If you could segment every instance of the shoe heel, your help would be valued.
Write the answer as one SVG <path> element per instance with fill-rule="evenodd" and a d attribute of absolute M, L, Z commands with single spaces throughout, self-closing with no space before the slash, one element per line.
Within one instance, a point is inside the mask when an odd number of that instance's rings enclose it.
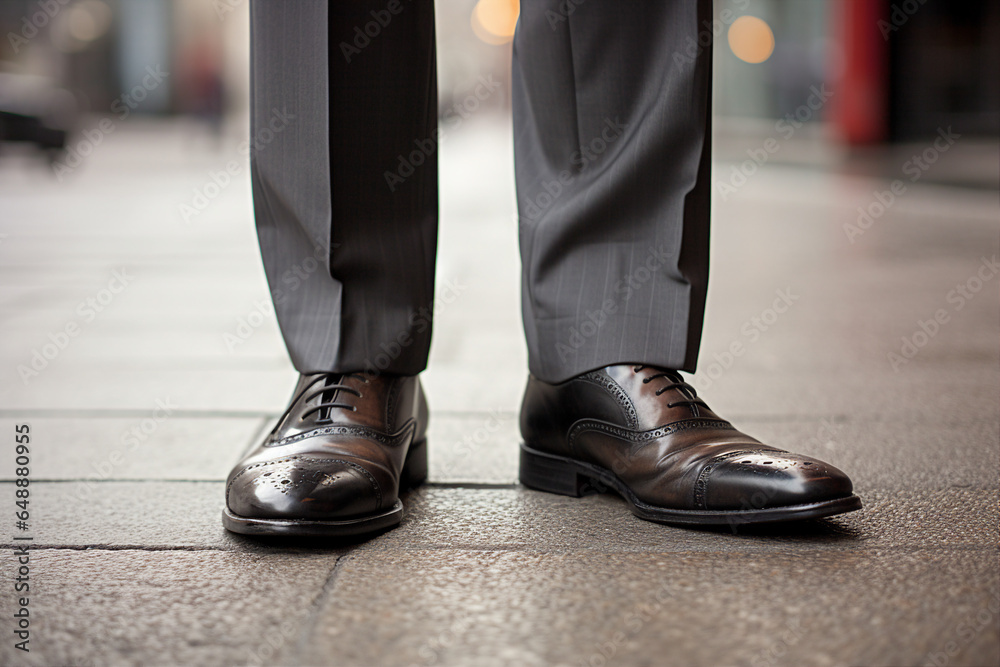
<path fill-rule="evenodd" d="M 522 484 L 531 488 L 552 493 L 576 497 L 580 497 L 586 493 L 589 487 L 589 478 L 579 473 L 572 463 L 536 451 L 522 444 L 520 450 L 520 458 L 519 477 Z"/>
<path fill-rule="evenodd" d="M 425 439 L 411 444 L 401 472 L 400 483 L 401 489 L 407 489 L 414 488 L 422 484 L 426 480 L 428 473 L 427 441 Z"/>

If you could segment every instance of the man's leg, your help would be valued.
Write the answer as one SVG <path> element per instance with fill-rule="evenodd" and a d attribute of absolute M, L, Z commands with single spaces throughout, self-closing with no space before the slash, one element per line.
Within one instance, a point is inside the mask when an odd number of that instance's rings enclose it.
<path fill-rule="evenodd" d="M 531 371 L 521 411 L 521 482 L 533 488 L 575 496 L 591 489 L 618 491 L 641 518 L 669 523 L 738 524 L 826 516 L 860 508 L 848 476 L 827 463 L 771 447 L 745 435 L 714 413 L 677 371 L 694 371 L 702 323 L 708 265 L 711 49 L 711 0 L 615 3 L 590 1 L 574 5 L 557 0 L 524 1 L 514 48 L 515 157 L 524 277 L 523 308 Z"/>
<path fill-rule="evenodd" d="M 412 375 L 425 368 L 429 345 L 437 228 L 436 84 L 433 5 L 428 0 L 400 3 L 393 14 L 384 2 L 351 2 L 254 0 L 251 7 L 252 55 L 252 178 L 255 214 L 263 259 L 280 327 L 293 362 L 300 372 L 375 370 Z"/>
<path fill-rule="evenodd" d="M 281 329 L 294 364 L 302 374 L 286 411 L 273 430 L 233 468 L 228 478 L 223 523 L 231 531 L 248 534 L 345 536 L 378 531 L 397 525 L 402 517 L 401 488 L 418 484 L 427 476 L 427 408 L 417 375 L 425 367 L 430 339 L 437 215 L 436 92 L 433 1 L 394 3 L 377 1 L 255 0 L 252 5 L 252 164 L 255 213 L 265 267 Z"/>
<path fill-rule="evenodd" d="M 637 360 L 672 368 L 694 370 L 699 345 L 708 269 L 711 45 L 698 35 L 711 25 L 711 0 L 637 3 L 585 2 L 566 15 L 562 1 L 524 1 L 514 46 L 513 91 L 516 171 L 523 271 L 522 305 L 532 375 L 547 382 L 558 382 L 602 366 Z"/>

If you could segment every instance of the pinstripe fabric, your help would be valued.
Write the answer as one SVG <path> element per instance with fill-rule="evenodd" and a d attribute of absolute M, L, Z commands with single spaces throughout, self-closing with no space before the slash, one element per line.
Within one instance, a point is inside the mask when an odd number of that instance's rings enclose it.
<path fill-rule="evenodd" d="M 531 373 L 542 380 L 555 383 L 604 365 L 634 361 L 693 371 L 697 356 L 708 269 L 711 44 L 696 43 L 711 13 L 711 0 L 639 2 L 524 0 L 514 46 L 513 93 L 516 174 L 523 269 L 523 313 Z M 254 202 L 262 253 L 280 324 L 293 362 L 300 371 L 379 369 L 409 375 L 424 369 L 429 345 L 437 212 L 433 3 L 426 0 L 411 1 L 368 41 L 357 35 L 387 3 L 252 0 L 253 132 L 261 132 L 273 108 L 288 108 L 296 117 L 286 130 L 252 154 Z M 323 268 L 296 282 L 303 264 L 310 257 L 319 257 Z M 413 171 L 396 166 L 415 152 L 423 154 Z M 402 180 L 386 182 L 385 170 L 395 170 Z"/>
<path fill-rule="evenodd" d="M 258 139 L 275 109 L 295 117 L 265 144 L 265 133 L 251 150 L 251 176 L 257 233 L 280 328 L 294 363 L 301 371 L 310 366 L 332 365 L 340 342 L 340 328 L 330 325 L 340 316 L 343 285 L 328 273 L 331 222 L 328 125 L 326 3 L 318 0 L 282 4 L 279 12 L 277 2 L 255 0 L 251 5 L 251 138 Z"/>
<path fill-rule="evenodd" d="M 300 372 L 375 370 L 414 375 L 425 368 L 430 341 L 437 226 L 436 82 L 433 2 L 424 0 L 402 3 L 399 13 L 388 14 L 385 2 L 327 2 L 323 0 L 253 0 L 251 7 L 252 55 L 252 137 L 264 131 L 273 108 L 286 109 L 295 119 L 251 153 L 255 216 L 264 264 L 282 333 L 294 365 Z M 420 164 L 398 182 L 388 183 L 384 173 L 417 150 Z M 369 11 L 380 11 L 376 36 L 365 35 L 375 20 Z"/>
<path fill-rule="evenodd" d="M 711 18 L 711 0 L 658 2 L 584 2 L 568 14 L 559 0 L 524 1 L 514 45 L 513 92 L 516 176 L 523 271 L 522 306 L 531 372 L 544 381 L 557 382 L 608 364 L 635 362 L 692 370 L 696 362 L 707 282 L 708 246 L 711 46 L 698 50 L 698 33 Z"/>

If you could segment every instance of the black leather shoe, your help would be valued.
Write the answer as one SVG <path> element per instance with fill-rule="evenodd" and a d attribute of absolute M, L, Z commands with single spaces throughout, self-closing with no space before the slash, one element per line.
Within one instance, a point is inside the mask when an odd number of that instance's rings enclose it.
<path fill-rule="evenodd" d="M 272 432 L 234 468 L 228 477 L 223 525 L 232 532 L 256 535 L 348 536 L 384 530 L 400 523 L 403 511 L 399 490 L 420 484 L 427 476 L 426 426 L 428 409 L 418 377 L 414 376 L 321 373 L 301 376 L 290 405 Z"/>
<path fill-rule="evenodd" d="M 862 501 L 852 493 L 852 483 L 845 473 L 822 461 L 768 446 L 741 432 L 712 412 L 677 372 L 643 365 L 614 365 L 553 385 L 530 377 L 522 405 L 520 477 L 523 484 L 536 489 L 573 496 L 612 490 L 624 497 L 637 517 L 653 521 L 681 524 L 743 524 L 793 520 L 828 516 L 859 509 Z"/>

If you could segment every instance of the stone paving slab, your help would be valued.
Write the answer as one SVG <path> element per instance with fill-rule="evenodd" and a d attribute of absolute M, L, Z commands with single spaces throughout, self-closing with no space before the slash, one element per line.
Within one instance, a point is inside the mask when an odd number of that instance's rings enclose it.
<path fill-rule="evenodd" d="M 517 482 L 520 437 L 518 423 L 518 412 L 492 410 L 484 413 L 436 415 L 432 413 L 428 435 L 430 478 L 433 482 L 456 484 L 513 484 Z"/>
<path fill-rule="evenodd" d="M 785 417 L 802 416 L 822 418 L 837 415 L 853 421 L 900 419 L 920 425 L 936 422 L 959 427 L 970 420 L 997 419 L 999 403 L 994 399 L 1000 392 L 1000 377 L 993 364 L 975 366 L 910 368 L 902 380 L 852 368 L 818 374 L 802 370 L 794 376 L 778 366 L 740 375 L 733 370 L 704 390 L 702 381 L 696 379 L 694 385 L 710 405 L 726 418 L 734 419 L 738 416 L 765 417 Z"/>
<path fill-rule="evenodd" d="M 897 419 L 852 421 L 849 417 L 844 420 L 830 418 L 793 421 L 737 420 L 737 426 L 765 443 L 825 460 L 848 472 L 858 490 L 970 488 L 995 491 L 1000 485 L 1000 421 L 981 417 L 961 423 L 911 422 Z"/>
<path fill-rule="evenodd" d="M 30 664 L 142 665 L 150 664 L 525 665 L 633 664 L 678 663 L 712 665 L 880 665 L 925 664 L 929 657 L 951 650 L 948 665 L 995 665 L 997 657 L 998 580 L 994 553 L 939 550 L 935 551 L 832 553 L 801 549 L 791 553 L 632 553 L 460 550 L 357 552 L 338 560 L 335 554 L 252 554 L 205 551 L 34 551 L 36 652 Z M 9 664 L 11 648 L 5 644 L 0 659 Z M 307 618 L 316 606 L 319 617 Z"/>
<path fill-rule="evenodd" d="M 865 549 L 963 548 L 995 548 L 998 511 L 995 491 L 953 489 L 938 491 L 868 491 L 862 494 L 865 509 L 825 520 L 767 526 L 725 526 L 714 529 L 695 529 L 660 525 L 633 517 L 624 501 L 614 495 L 595 495 L 578 499 L 525 489 L 428 488 L 415 491 L 404 499 L 408 512 L 401 527 L 361 546 L 365 549 L 421 549 L 428 548 L 635 551 L 722 551 L 771 553 L 808 548 L 849 552 Z"/>
<path fill-rule="evenodd" d="M 803 371 L 795 377 L 774 368 L 761 368 L 752 373 L 729 371 L 722 380 L 714 381 L 703 391 L 704 381 L 695 378 L 694 385 L 710 405 L 726 418 L 748 417 L 759 418 L 821 417 L 835 416 L 861 420 L 894 418 L 916 422 L 942 421 L 950 424 L 995 417 L 998 411 L 995 399 L 1000 386 L 990 368 L 976 367 L 960 373 L 952 369 L 947 376 L 935 368 L 907 373 L 905 386 L 898 381 L 865 377 L 854 370 L 823 374 L 823 381 L 818 383 L 816 373 Z M 487 412 L 503 405 L 505 410 L 519 409 L 526 376 L 495 383 L 478 370 L 432 369 L 427 372 L 426 385 L 432 410 L 443 409 L 452 412 Z"/>
<path fill-rule="evenodd" d="M 718 380 L 707 381 L 695 375 L 694 384 L 707 401 L 728 419 L 743 415 L 776 417 L 844 415 L 853 419 L 896 418 L 925 422 L 934 420 L 954 424 L 973 419 L 996 418 L 1000 410 L 994 399 L 1000 389 L 1000 375 L 991 363 L 914 366 L 899 376 L 877 375 L 850 367 L 823 373 L 821 382 L 815 372 L 802 368 L 793 373 L 776 365 L 762 364 L 755 368 L 733 367 Z M 0 388 L 0 404 L 5 410 L 56 409 L 89 410 L 118 409 L 146 410 L 168 397 L 185 409 L 273 414 L 282 412 L 298 376 L 285 360 L 251 365 L 224 357 L 218 368 L 182 369 L 160 366 L 147 369 L 123 366 L 54 365 L 25 385 L 13 375 Z M 519 409 L 527 372 L 488 372 L 486 368 L 431 367 L 423 376 L 432 411 L 465 412 L 513 411 Z"/>
<path fill-rule="evenodd" d="M 54 418 L 48 417 L 0 418 L 0 433 L 14 433 L 14 424 L 26 422 L 32 427 L 32 440 L 36 443 L 31 454 L 31 474 L 33 480 L 86 480 L 90 483 L 108 479 L 210 480 L 225 478 L 233 464 L 268 422 L 262 418 L 190 418 L 171 416 L 175 409 L 170 403 L 163 403 L 161 407 L 151 408 L 148 413 L 128 418 Z M 14 479 L 15 460 L 13 456 L 0 457 L 0 480 Z"/>
<path fill-rule="evenodd" d="M 193 547 L 210 548 L 232 548 L 237 546 L 221 526 L 221 513 L 223 505 L 224 482 L 124 482 L 108 481 L 91 484 L 74 481 L 66 482 L 35 483 L 31 485 L 31 527 L 35 545 L 108 545 L 116 547 L 133 546 L 168 549 Z M 1 483 L 3 497 L 13 499 L 13 482 Z"/>
<path fill-rule="evenodd" d="M 716 665 L 923 665 L 931 655 L 955 648 L 948 665 L 994 665 L 1000 657 L 997 622 L 1000 607 L 996 553 L 939 550 L 836 553 L 798 549 L 793 553 L 669 553 L 613 554 L 579 551 L 556 553 L 537 550 L 510 552 L 449 550 L 354 553 L 341 560 L 330 594 L 300 657 L 307 664 L 374 665 L 642 665 L 665 664 Z"/>
<path fill-rule="evenodd" d="M 807 548 L 849 552 L 860 549 L 979 548 L 995 546 L 998 515 L 996 492 L 966 489 L 869 491 L 862 494 L 866 509 L 839 517 L 789 526 L 704 530 L 666 526 L 637 519 L 618 496 L 590 496 L 579 499 L 516 488 L 455 488 L 427 486 L 402 497 L 407 512 L 401 527 L 364 543 L 317 542 L 289 543 L 248 539 L 227 533 L 221 526 L 224 482 L 108 482 L 103 482 L 83 499 L 87 489 L 72 482 L 34 484 L 32 499 L 32 528 L 37 546 L 87 546 L 272 550 L 286 548 L 358 548 L 380 550 L 443 548 L 638 551 L 739 551 L 768 553 Z M 2 497 L 11 497 L 13 484 L 0 484 Z"/>
<path fill-rule="evenodd" d="M 309 617 L 339 556 L 327 553 L 270 555 L 209 551 L 154 552 L 142 550 L 109 551 L 40 550 L 31 552 L 31 653 L 16 652 L 6 638 L 0 645 L 0 664 L 50 666 L 275 664 L 276 657 L 293 651 L 297 638 L 308 629 Z M 5 581 L 12 579 L 10 558 L 2 558 L 0 566 Z M 5 618 L 12 614 L 11 596 L 3 595 L 0 607 Z"/>
<path fill-rule="evenodd" d="M 426 384 L 432 409 L 431 486 L 405 497 L 408 513 L 401 528 L 360 544 L 269 542 L 229 535 L 221 528 L 222 481 L 38 482 L 33 490 L 38 585 L 38 638 L 49 642 L 44 664 L 227 664 L 251 662 L 277 627 L 276 652 L 260 661 L 289 664 L 423 664 L 710 665 L 997 664 L 997 425 L 1000 421 L 996 281 L 965 305 L 897 374 L 885 356 L 946 302 L 946 294 L 997 249 L 995 192 L 916 185 L 853 244 L 842 230 L 882 181 L 769 165 L 729 199 L 714 201 L 713 264 L 700 371 L 694 383 L 718 411 L 761 440 L 830 460 L 851 473 L 866 504 L 862 512 L 791 527 L 693 531 L 636 520 L 617 497 L 564 498 L 516 487 L 516 415 L 525 379 L 509 127 L 469 122 L 441 147 L 442 190 L 438 286 L 452 280 L 462 292 L 438 312 Z M 122 431 L 167 397 L 193 415 L 166 422 L 108 478 L 220 480 L 260 423 L 282 410 L 296 378 L 271 318 L 231 352 L 222 339 L 267 293 L 253 230 L 248 182 L 234 182 L 193 224 L 182 223 L 175 208 L 219 163 L 219 155 L 177 141 L 189 128 L 157 125 L 121 127 L 79 175 L 62 184 L 7 165 L 0 183 L 5 223 L 0 270 L 0 315 L 5 327 L 0 430 L 14 420 L 74 433 L 40 432 L 35 479 L 80 477 L 120 441 Z M 40 374 L 25 385 L 14 370 L 123 265 L 136 280 Z M 802 297 L 755 341 L 743 331 L 786 287 Z M 716 366 L 735 340 L 748 350 L 730 365 Z"/>
<path fill-rule="evenodd" d="M 203 367 L 196 371 L 165 367 L 141 368 L 122 366 L 107 367 L 99 365 L 52 366 L 25 385 L 18 380 L 8 381 L 0 386 L 0 404 L 8 411 L 27 410 L 36 408 L 78 410 L 128 409 L 133 410 L 150 410 L 157 399 L 164 400 L 168 397 L 183 409 L 248 413 L 252 415 L 281 413 L 294 387 L 297 376 L 286 360 L 278 364 L 248 368 L 245 363 L 217 369 Z"/>
<path fill-rule="evenodd" d="M 149 417 L 137 412 L 134 417 L 98 417 L 60 418 L 29 416 L 22 419 L 0 418 L 0 429 L 10 430 L 15 422 L 27 421 L 33 425 L 36 442 L 41 444 L 34 453 L 32 470 L 35 480 L 160 479 L 199 480 L 223 479 L 240 454 L 274 423 L 257 418 L 210 418 L 172 417 L 157 422 L 162 412 L 150 412 Z M 495 411 L 472 415 L 453 414 L 433 415 L 431 423 L 431 479 L 437 482 L 510 484 L 517 482 L 518 435 L 516 413 Z M 828 420 L 779 423 L 749 421 L 748 430 L 779 445 L 796 446 L 803 452 L 823 456 L 835 451 L 840 463 L 852 461 L 852 468 L 893 469 L 884 459 L 871 459 L 884 452 L 869 448 L 864 436 L 873 431 L 882 443 L 880 430 L 892 434 L 897 426 L 877 424 L 858 426 Z M 981 446 L 996 429 L 990 422 L 969 425 L 974 436 L 957 443 L 952 462 L 977 463 L 954 471 L 986 478 L 985 483 L 991 483 L 993 472 L 988 466 L 978 465 L 978 456 L 985 461 L 993 454 Z M 928 437 L 929 429 L 913 430 L 915 440 L 905 439 L 908 446 L 898 448 L 905 469 L 907 462 L 927 462 L 928 470 L 939 469 L 947 457 L 932 455 L 947 448 L 919 446 Z M 0 478 L 12 479 L 13 460 L 1 460 Z M 855 449 L 865 452 L 859 460 L 853 462 Z M 59 447 L 64 442 L 72 442 L 72 447 Z"/>
<path fill-rule="evenodd" d="M 995 489 L 1000 483 L 1000 474 L 996 462 L 1000 456 L 1000 421 L 978 418 L 960 424 L 920 420 L 916 423 L 895 418 L 883 420 L 868 419 L 855 421 L 840 415 L 817 418 L 776 419 L 744 414 L 734 421 L 739 428 L 768 444 L 826 460 L 848 472 L 859 489 L 880 488 L 964 488 Z M 520 438 L 516 413 L 493 411 L 474 415 L 432 415 L 429 435 L 431 480 L 444 483 L 480 483 L 509 484 L 517 482 Z"/>

